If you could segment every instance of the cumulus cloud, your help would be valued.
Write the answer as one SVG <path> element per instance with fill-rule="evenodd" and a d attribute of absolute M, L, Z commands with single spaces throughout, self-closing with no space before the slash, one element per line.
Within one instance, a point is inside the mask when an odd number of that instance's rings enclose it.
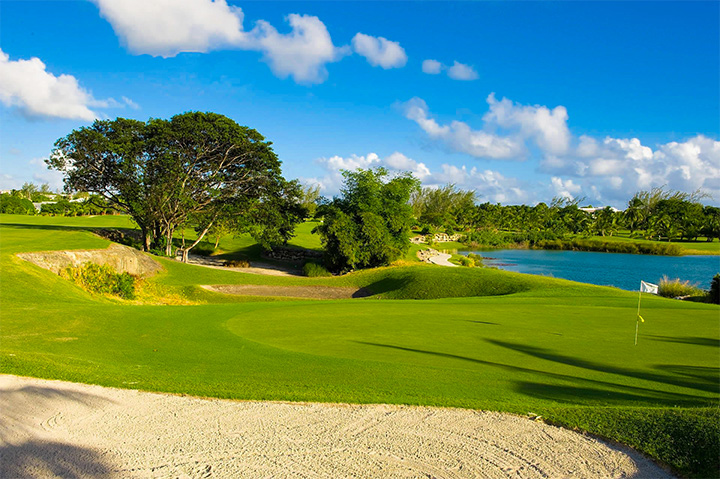
<path fill-rule="evenodd" d="M 292 30 L 284 35 L 266 21 L 260 19 L 252 30 L 246 32 L 243 26 L 244 14 L 240 8 L 228 5 L 226 0 L 188 0 L 181 2 L 174 0 L 93 0 L 100 9 L 100 13 L 111 25 L 121 41 L 131 53 L 165 57 L 172 57 L 183 52 L 206 52 L 223 49 L 235 49 L 261 52 L 263 61 L 267 63 L 275 75 L 281 78 L 292 77 L 297 83 L 322 83 L 327 77 L 326 64 L 337 61 L 349 53 L 348 47 L 335 47 L 325 25 L 316 17 L 308 15 L 290 14 L 286 19 Z"/>
<path fill-rule="evenodd" d="M 335 47 L 325 25 L 317 17 L 306 15 L 291 14 L 286 18 L 293 30 L 288 34 L 279 34 L 273 26 L 264 21 L 258 21 L 249 44 L 250 49 L 257 49 L 263 52 L 263 60 L 268 63 L 275 75 L 281 78 L 292 76 L 297 83 L 322 83 L 327 77 L 327 72 L 325 64 L 339 60 L 348 53 L 348 49 Z"/>
<path fill-rule="evenodd" d="M 124 105 L 112 99 L 101 100 L 95 99 L 89 91 L 81 87 L 77 79 L 71 75 L 63 74 L 56 76 L 46 70 L 46 66 L 39 58 L 34 57 L 29 60 L 19 60 L 11 61 L 9 55 L 0 50 L 0 102 L 9 107 L 16 107 L 24 114 L 31 117 L 37 117 L 75 119 L 91 121 L 103 115 L 90 108 L 114 108 L 133 103 L 131 99 L 124 99 Z"/>
<path fill-rule="evenodd" d="M 479 76 L 472 66 L 460 63 L 461 62 L 454 61 L 453 65 L 449 67 L 447 73 L 449 77 L 456 80 L 467 81 L 475 80 L 479 78 Z"/>
<path fill-rule="evenodd" d="M 383 159 L 373 152 L 363 156 L 353 155 L 347 157 L 335 156 L 328 158 L 322 158 L 316 161 L 325 171 L 325 176 L 303 179 L 306 182 L 320 186 L 322 193 L 328 195 L 338 194 L 342 183 L 341 170 L 354 170 L 358 168 L 367 169 L 377 167 L 384 167 L 392 173 L 409 171 L 422 182 L 423 186 L 437 187 L 452 183 L 460 188 L 475 191 L 480 201 L 511 203 L 519 203 L 532 201 L 528 188 L 515 178 L 507 177 L 496 171 L 444 164 L 439 169 L 432 171 L 425 163 L 419 162 L 399 152 L 395 152 Z"/>
<path fill-rule="evenodd" d="M 167 57 L 172 57 L 181 52 L 203 52 L 240 44 L 246 41 L 247 36 L 242 27 L 243 15 L 241 8 L 227 5 L 226 0 L 185 0 L 181 2 L 174 0 L 93 0 L 100 10 L 100 15 L 109 22 L 122 42 L 131 53 Z"/>
<path fill-rule="evenodd" d="M 567 125 L 568 115 L 565 106 L 558 106 L 551 110 L 545 106 L 525 106 L 513 103 L 510 99 L 504 98 L 500 101 L 496 100 L 494 93 L 490 93 L 487 99 L 490 109 L 483 119 L 487 123 L 495 124 L 505 129 L 518 130 L 524 138 L 532 138 L 542 150 L 554 154 L 564 154 L 568 149 L 571 135 Z"/>
<path fill-rule="evenodd" d="M 607 137 L 600 141 L 586 136 L 580 137 L 576 148 L 569 150 L 566 156 L 549 156 L 540 162 L 540 170 L 549 173 L 560 173 L 577 178 L 585 193 L 590 192 L 598 198 L 621 205 L 638 190 L 645 190 L 664 185 L 671 189 L 689 192 L 701 189 L 710 194 L 716 199 L 720 198 L 720 142 L 699 135 L 682 142 L 671 142 L 658 145 L 655 150 L 642 144 L 638 138 L 627 139 Z"/>
<path fill-rule="evenodd" d="M 473 130 L 467 123 L 453 120 L 450 124 L 442 125 L 430 116 L 428 107 L 424 100 L 416 97 L 402 105 L 406 118 L 415 121 L 430 138 L 443 141 L 450 149 L 461 152 L 480 158 L 503 159 L 511 159 L 515 160 L 522 159 L 523 147 L 522 143 L 511 137 L 503 137 L 484 130 Z"/>
<path fill-rule="evenodd" d="M 403 104 L 403 112 L 407 118 L 416 122 L 430 139 L 436 140 L 450 149 L 483 159 L 522 160 L 529 156 L 531 151 L 539 154 L 538 172 L 550 175 L 544 190 L 547 195 L 586 196 L 593 202 L 605 202 L 622 207 L 635 192 L 665 185 L 671 189 L 689 192 L 700 189 L 720 200 L 720 142 L 701 135 L 679 142 L 670 142 L 652 147 L 645 145 L 637 138 L 596 138 L 586 135 L 574 137 L 568 127 L 568 113 L 564 106 L 520 105 L 506 98 L 498 101 L 493 93 L 486 98 L 490 110 L 483 116 L 481 128 L 475 129 L 458 120 L 443 125 L 431 116 L 426 103 L 417 97 Z M 447 173 L 461 174 L 462 170 L 447 169 Z"/>
<path fill-rule="evenodd" d="M 444 67 L 442 63 L 436 60 L 430 59 L 425 59 L 422 64 L 422 69 L 423 73 L 429 74 L 433 74 L 433 75 L 441 73 L 441 72 Z"/>
<path fill-rule="evenodd" d="M 566 198 L 571 199 L 577 196 L 581 193 L 582 189 L 580 185 L 574 183 L 572 179 L 564 180 L 558 177 L 552 177 L 551 182 L 552 188 L 556 196 L 560 196 Z"/>
<path fill-rule="evenodd" d="M 369 36 L 362 33 L 357 33 L 352 40 L 352 46 L 355 52 L 366 58 L 368 62 L 373 66 L 379 66 L 384 69 L 399 68 L 404 67 L 408 59 L 405 51 L 398 42 L 387 40 L 386 38 Z"/>
<path fill-rule="evenodd" d="M 324 194 L 338 194 L 343 181 L 342 170 L 368 169 L 378 167 L 383 167 L 394 173 L 408 171 L 421 180 L 425 179 L 430 175 L 430 171 L 425 164 L 411 159 L 399 152 L 395 152 L 383 159 L 375 153 L 369 153 L 363 156 L 353 155 L 348 157 L 334 156 L 327 158 L 321 158 L 315 161 L 327 172 L 323 177 L 303 178 L 306 182 L 319 185 Z"/>

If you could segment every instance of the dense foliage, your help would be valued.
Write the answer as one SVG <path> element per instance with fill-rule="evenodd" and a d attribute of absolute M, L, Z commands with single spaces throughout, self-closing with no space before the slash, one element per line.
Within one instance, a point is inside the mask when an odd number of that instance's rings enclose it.
<path fill-rule="evenodd" d="M 609 207 L 602 208 L 580 207 L 580 199 L 554 198 L 550 205 L 540 203 L 534 206 L 522 205 L 504 205 L 488 203 L 475 205 L 473 192 L 458 190 L 453 184 L 437 189 L 425 188 L 414 194 L 411 201 L 416 222 L 422 234 L 444 231 L 448 233 L 463 232 L 467 244 L 498 247 L 521 243 L 539 246 L 543 243 L 552 248 L 551 242 L 579 237 L 602 236 L 612 236 L 622 229 L 629 230 L 633 237 L 664 241 L 681 240 L 695 241 L 702 237 L 709 241 L 720 237 L 720 208 L 713 206 L 704 206 L 699 201 L 705 197 L 700 192 L 686 193 L 658 188 L 648 191 L 640 191 L 629 201 L 626 211 L 619 211 Z M 562 249 L 583 249 L 581 244 L 572 245 L 563 244 Z"/>
<path fill-rule="evenodd" d="M 285 181 L 280 174 L 280 162 L 268 142 L 255 130 L 241 126 L 225 116 L 212 113 L 188 112 L 168 119 L 152 119 L 145 123 L 129 119 L 95 121 L 90 127 L 83 127 L 58 140 L 48 163 L 49 167 L 65 173 L 65 186 L 67 191 L 84 191 L 100 195 L 112 207 L 130 215 L 140 228 L 144 250 L 159 249 L 168 255 L 172 254 L 173 239 L 176 229 L 196 225 L 199 233 L 196 242 L 182 248 L 183 258 L 219 222 L 238 228 L 243 227 L 256 234 L 263 244 L 286 240 L 291 234 L 294 225 L 303 216 L 293 206 L 299 194 L 295 183 Z M 263 227 L 249 228 L 260 223 Z"/>
<path fill-rule="evenodd" d="M 412 223 L 412 208 L 408 203 L 412 191 L 418 188 L 419 182 L 407 172 L 391 178 L 385 169 L 379 168 L 374 170 L 343 171 L 344 185 L 341 191 L 342 195 L 319 207 L 316 215 L 324 221 L 313 230 L 320 234 L 325 250 L 324 260 L 327 267 L 333 271 L 342 271 L 386 265 L 395 260 L 404 256 L 410 245 L 408 234 Z"/>
<path fill-rule="evenodd" d="M 0 194 L 0 213 L 11 214 L 27 214 L 31 215 L 36 213 L 36 209 L 30 200 L 20 197 L 19 195 L 7 194 Z"/>
<path fill-rule="evenodd" d="M 100 294 L 106 294 L 120 297 L 124 299 L 133 299 L 135 296 L 135 278 L 126 272 L 118 273 L 110 265 L 100 265 L 93 263 L 87 263 L 81 266 L 66 268 L 61 275 L 74 282 L 84 289 L 90 292 Z"/>

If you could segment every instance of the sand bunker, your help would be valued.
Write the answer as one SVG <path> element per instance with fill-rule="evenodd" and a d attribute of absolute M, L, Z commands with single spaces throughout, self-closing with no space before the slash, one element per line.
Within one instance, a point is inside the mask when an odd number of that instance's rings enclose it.
<path fill-rule="evenodd" d="M 265 296 L 319 299 L 344 299 L 369 297 L 372 293 L 362 288 L 335 287 L 323 286 L 283 286 L 261 285 L 206 285 L 202 287 L 208 290 L 225 294 L 249 296 Z"/>
<path fill-rule="evenodd" d="M 666 478 L 672 476 L 637 454 L 573 432 L 510 415 L 466 410 L 378 405 L 338 405 L 249 402 L 201 399 L 0 375 L 0 477 L 156 477 L 160 478 L 211 477 L 378 477 L 494 478 L 601 477 Z"/>

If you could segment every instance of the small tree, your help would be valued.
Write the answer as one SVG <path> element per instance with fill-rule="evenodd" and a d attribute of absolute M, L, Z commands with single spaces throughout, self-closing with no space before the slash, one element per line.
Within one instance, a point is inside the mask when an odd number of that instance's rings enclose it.
<path fill-rule="evenodd" d="M 334 198 L 332 202 L 319 207 L 318 214 L 322 216 L 323 222 L 312 231 L 319 233 L 325 248 L 325 263 L 332 271 L 342 271 L 386 265 L 404 255 L 410 246 L 409 231 L 412 224 L 412 208 L 409 204 L 411 192 L 419 187 L 419 181 L 407 172 L 391 178 L 385 169 L 380 168 L 372 170 L 343 171 L 344 185 L 341 190 L 342 196 Z"/>

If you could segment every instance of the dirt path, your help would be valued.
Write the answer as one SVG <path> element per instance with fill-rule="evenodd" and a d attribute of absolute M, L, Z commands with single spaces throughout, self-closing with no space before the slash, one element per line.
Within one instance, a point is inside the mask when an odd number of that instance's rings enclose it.
<path fill-rule="evenodd" d="M 438 253 L 438 254 L 429 258 L 430 262 L 437 265 L 453 267 L 459 266 L 448 261 L 452 255 L 444 253 Z"/>
<path fill-rule="evenodd" d="M 249 296 L 268 296 L 301 298 L 320 299 L 344 299 L 368 297 L 373 293 L 363 288 L 316 286 L 284 286 L 262 285 L 203 285 L 202 287 L 211 291 L 227 294 Z"/>
<path fill-rule="evenodd" d="M 602 477 L 665 478 L 672 477 L 641 456 L 573 432 L 505 414 L 453 409 L 375 405 L 340 405 L 210 400 L 0 375 L 0 477 L 207 478 L 263 477 L 464 478 L 543 478 L 552 477 L 595 478 Z"/>

